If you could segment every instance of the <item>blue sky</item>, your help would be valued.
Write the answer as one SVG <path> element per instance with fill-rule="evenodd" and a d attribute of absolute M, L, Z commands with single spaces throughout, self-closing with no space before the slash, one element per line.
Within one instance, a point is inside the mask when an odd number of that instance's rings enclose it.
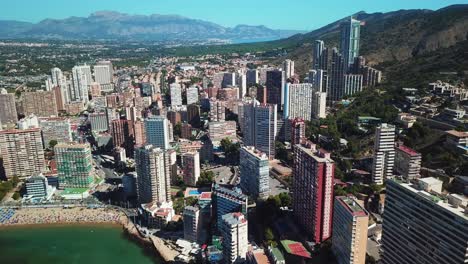
<path fill-rule="evenodd" d="M 16 20 L 37 22 L 45 18 L 63 18 L 71 16 L 87 16 L 91 13 L 101 10 L 110 10 L 133 14 L 176 14 L 199 19 L 207 20 L 225 26 L 233 26 L 238 24 L 263 25 L 277 29 L 295 29 L 308 30 L 318 28 L 341 18 L 362 10 L 369 12 L 384 12 L 402 9 L 436 9 L 453 4 L 468 4 L 468 0 L 339 0 L 236 0 L 232 1 L 224 0 L 2 0 L 0 7 L 0 19 Z"/>

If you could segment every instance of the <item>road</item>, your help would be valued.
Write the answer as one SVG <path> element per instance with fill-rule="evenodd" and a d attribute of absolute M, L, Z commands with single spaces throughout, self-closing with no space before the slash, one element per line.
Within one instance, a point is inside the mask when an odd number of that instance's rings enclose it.
<path fill-rule="evenodd" d="M 270 188 L 270 195 L 275 196 L 281 193 L 285 192 L 289 192 L 289 190 L 279 181 L 277 179 L 270 176 L 269 184 Z"/>

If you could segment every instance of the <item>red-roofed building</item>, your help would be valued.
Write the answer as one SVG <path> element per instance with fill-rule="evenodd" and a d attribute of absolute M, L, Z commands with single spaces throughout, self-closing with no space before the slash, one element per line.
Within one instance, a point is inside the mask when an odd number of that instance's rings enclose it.
<path fill-rule="evenodd" d="M 395 160 L 394 171 L 398 174 L 405 179 L 409 180 L 413 180 L 419 178 L 420 178 L 421 160 L 421 154 L 414 150 L 408 147 L 401 144 L 396 146 L 395 151 Z"/>

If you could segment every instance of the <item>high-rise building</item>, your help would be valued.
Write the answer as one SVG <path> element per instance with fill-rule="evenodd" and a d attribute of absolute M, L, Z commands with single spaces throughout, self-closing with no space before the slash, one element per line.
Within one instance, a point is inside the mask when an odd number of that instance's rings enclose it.
<path fill-rule="evenodd" d="M 109 122 L 107 114 L 104 112 L 101 112 L 97 113 L 91 113 L 88 115 L 88 119 L 90 123 L 91 129 L 93 131 L 97 132 L 101 132 L 108 131 L 109 129 Z"/>
<path fill-rule="evenodd" d="M 193 104 L 197 104 L 198 102 L 198 88 L 194 86 L 190 87 L 189 87 L 186 92 L 187 92 L 187 105 Z"/>
<path fill-rule="evenodd" d="M 0 152 L 3 158 L 3 167 L 7 178 L 10 178 L 14 176 L 22 177 L 26 177 L 43 172 L 45 168 L 45 161 L 40 129 L 38 128 L 31 128 L 33 129 L 19 130 L 6 130 L 0 131 Z"/>
<path fill-rule="evenodd" d="M 56 157 L 57 168 L 60 188 L 88 188 L 93 181 L 93 166 L 92 161 L 91 148 L 89 144 L 67 143 L 60 143 L 55 146 L 54 150 Z"/>
<path fill-rule="evenodd" d="M 374 153 L 373 164 L 372 179 L 373 183 L 381 185 L 387 177 L 391 177 L 393 174 L 393 170 L 395 159 L 395 126 L 389 124 L 383 123 L 376 130 L 375 136 Z"/>
<path fill-rule="evenodd" d="M 353 64 L 355 59 L 359 56 L 360 34 L 360 29 L 361 21 L 355 19 L 351 17 L 348 21 L 342 23 L 341 28 L 341 42 L 340 49 L 344 57 L 344 61 L 345 69 L 347 69 Z"/>
<path fill-rule="evenodd" d="M 184 239 L 193 242 L 199 242 L 201 227 L 200 222 L 200 208 L 196 206 L 186 206 L 184 209 L 183 215 L 184 229 Z"/>
<path fill-rule="evenodd" d="M 53 86 L 62 86 L 63 84 L 64 77 L 62 72 L 61 69 L 55 67 L 51 69 L 51 77 Z"/>
<path fill-rule="evenodd" d="M 198 152 L 189 152 L 182 155 L 183 171 L 183 179 L 185 184 L 189 186 L 196 186 L 196 184 L 200 175 L 200 156 Z"/>
<path fill-rule="evenodd" d="M 191 126 L 195 128 L 199 128 L 200 126 L 200 108 L 198 105 L 194 104 L 189 104 L 187 107 L 187 121 Z"/>
<path fill-rule="evenodd" d="M 171 105 L 173 107 L 181 106 L 183 105 L 182 100 L 182 89 L 180 84 L 176 83 L 172 83 L 170 86 Z"/>
<path fill-rule="evenodd" d="M 267 103 L 274 104 L 278 105 L 278 109 L 282 109 L 283 101 L 284 103 L 284 98 L 283 91 L 286 83 L 286 79 L 285 72 L 280 70 L 271 70 L 266 72 L 266 79 L 267 99 Z"/>
<path fill-rule="evenodd" d="M 111 83 L 112 80 L 110 74 L 109 66 L 107 65 L 96 65 L 93 67 L 94 73 L 94 78 L 96 83 L 103 84 L 107 84 Z"/>
<path fill-rule="evenodd" d="M 301 118 L 308 121 L 312 120 L 312 105 L 313 103 L 312 98 L 315 91 L 311 83 L 293 84 L 287 83 L 286 86 L 284 100 L 284 106 L 283 110 L 284 119 L 288 119 Z"/>
<path fill-rule="evenodd" d="M 214 218 L 216 221 L 218 229 L 220 228 L 222 220 L 222 216 L 226 214 L 236 212 L 240 212 L 245 215 L 247 215 L 248 197 L 242 193 L 241 189 L 235 188 L 232 190 L 215 184 L 212 195 L 212 201 Z"/>
<path fill-rule="evenodd" d="M 171 179 L 171 168 L 170 153 L 154 146 L 149 145 L 135 149 L 135 166 L 137 174 L 137 188 L 138 200 L 140 204 L 155 203 L 163 203 L 171 201 L 170 185 Z"/>
<path fill-rule="evenodd" d="M 400 145 L 395 148 L 395 163 L 394 170 L 396 174 L 401 175 L 404 179 L 408 180 L 412 180 L 420 178 L 421 162 L 422 157 L 420 153 L 404 145 Z"/>
<path fill-rule="evenodd" d="M 329 77 L 331 78 L 329 83 L 330 83 L 329 87 L 328 98 L 329 101 L 336 101 L 340 100 L 344 95 L 344 87 L 343 89 L 344 83 L 345 65 L 344 56 L 335 48 L 333 48 L 332 51 L 331 68 L 330 66 L 331 73 Z"/>
<path fill-rule="evenodd" d="M 70 120 L 68 118 L 60 117 L 56 117 L 54 118 L 39 118 L 39 125 L 41 129 L 43 142 L 44 143 L 44 147 L 48 147 L 51 141 L 54 140 L 58 142 L 72 142 L 72 132 Z"/>
<path fill-rule="evenodd" d="M 47 198 L 49 194 L 51 188 L 49 187 L 47 178 L 45 177 L 41 174 L 37 174 L 28 178 L 25 184 L 26 186 L 26 193 L 29 197 L 34 198 Z"/>
<path fill-rule="evenodd" d="M 363 75 L 357 74 L 345 74 L 343 77 L 344 82 L 343 85 L 343 91 L 341 95 L 342 96 L 349 96 L 353 95 L 358 92 L 362 91 L 363 85 Z"/>
<path fill-rule="evenodd" d="M 361 70 L 360 72 L 363 76 L 363 86 L 368 87 L 372 87 L 380 83 L 382 78 L 382 72 L 369 66 L 364 66 Z"/>
<path fill-rule="evenodd" d="M 109 69 L 109 74 L 111 82 L 112 82 L 112 78 L 114 73 L 113 69 L 113 65 L 111 61 L 99 61 L 95 64 L 98 65 L 103 65 L 107 66 L 108 71 Z"/>
<path fill-rule="evenodd" d="M 139 119 L 134 122 L 134 128 L 135 134 L 134 132 L 135 140 L 135 146 L 139 147 L 143 146 L 146 142 L 145 122 Z"/>
<path fill-rule="evenodd" d="M 312 94 L 312 103 L 311 116 L 316 119 L 325 118 L 326 118 L 326 106 L 327 94 L 328 93 L 324 92 L 317 91 Z"/>
<path fill-rule="evenodd" d="M 54 91 L 39 91 L 35 92 L 27 92 L 22 95 L 23 101 L 22 100 L 23 107 L 23 114 L 27 116 L 28 115 L 34 114 L 39 117 L 43 117 L 58 116 L 58 112 L 57 108 L 55 95 Z"/>
<path fill-rule="evenodd" d="M 4 124 L 10 123 L 14 124 L 18 121 L 18 117 L 16 109 L 15 100 L 15 95 L 13 94 L 7 93 L 6 89 L 1 89 L 0 96 L 0 123 L 6 125 Z"/>
<path fill-rule="evenodd" d="M 166 149 L 170 148 L 169 124 L 168 119 L 162 116 L 152 116 L 145 119 L 145 124 L 146 140 L 147 144 L 152 145 L 159 148 Z"/>
<path fill-rule="evenodd" d="M 295 218 L 306 233 L 307 238 L 316 243 L 320 243 L 329 238 L 332 232 L 332 217 L 333 203 L 334 161 L 331 159 L 330 154 L 322 150 L 316 150 L 316 146 L 310 142 L 294 146 L 294 154 L 295 158 L 293 171 L 294 177 L 292 188 L 292 206 Z"/>
<path fill-rule="evenodd" d="M 253 146 L 258 150 L 265 153 L 272 160 L 275 156 L 275 141 L 277 133 L 277 106 L 273 104 L 259 104 L 258 103 L 245 104 L 243 108 L 244 114 L 243 124 L 244 130 L 244 144 L 247 146 Z"/>
<path fill-rule="evenodd" d="M 248 250 L 248 223 L 246 217 L 241 213 L 238 212 L 226 214 L 222 216 L 221 232 L 223 239 L 222 246 L 223 244 L 223 255 L 225 262 L 229 264 L 234 263 L 245 263 Z"/>
<path fill-rule="evenodd" d="M 111 128 L 110 130 L 114 147 L 119 147 L 124 148 L 126 152 L 129 157 L 133 157 L 134 150 L 135 144 L 135 131 L 134 122 L 130 120 L 115 119 L 111 121 Z"/>
<path fill-rule="evenodd" d="M 236 83 L 238 88 L 238 94 L 237 98 L 241 99 L 246 95 L 248 91 L 247 78 L 246 74 L 242 73 L 238 73 L 240 74 L 237 74 L 237 78 Z"/>
<path fill-rule="evenodd" d="M 305 123 L 303 119 L 297 118 L 293 120 L 291 120 L 291 145 L 294 146 L 301 143 L 304 138 L 305 140 Z"/>
<path fill-rule="evenodd" d="M 225 121 L 225 114 L 226 102 L 221 100 L 216 100 L 218 99 L 211 98 L 210 101 L 210 121 L 221 122 L 221 121 Z"/>
<path fill-rule="evenodd" d="M 360 205 L 358 203 L 354 197 L 347 197 L 341 196 L 335 198 L 333 216 L 332 250 L 336 258 L 338 264 L 366 264 L 367 235 L 369 216 L 367 211 Z"/>
<path fill-rule="evenodd" d="M 287 80 L 295 75 L 295 72 L 294 61 L 288 59 L 283 62 L 283 71 L 285 72 L 285 76 Z"/>
<path fill-rule="evenodd" d="M 236 73 L 232 72 L 227 72 L 223 73 L 223 78 L 222 83 L 220 88 L 226 88 L 230 86 L 236 86 Z"/>
<path fill-rule="evenodd" d="M 420 264 L 427 263 L 444 263 L 449 264 L 468 263 L 468 222 L 467 207 L 468 199 L 464 196 L 454 194 L 440 195 L 442 181 L 434 178 L 419 179 L 419 183 L 403 183 L 392 180 L 387 181 L 386 187 L 385 210 L 383 217 L 382 244 L 383 255 L 382 260 L 383 264 L 410 263 Z"/>
<path fill-rule="evenodd" d="M 90 65 L 83 65 L 81 66 L 76 66 L 72 68 L 72 72 L 73 88 L 71 91 L 70 98 L 71 101 L 80 101 L 86 103 L 89 101 L 88 89 L 93 81 L 91 71 Z"/>
<path fill-rule="evenodd" d="M 269 161 L 268 156 L 264 153 L 258 151 L 253 147 L 242 147 L 240 151 L 240 185 L 243 191 L 255 199 L 259 198 L 264 199 L 268 198 L 270 193 L 269 180 Z"/>
<path fill-rule="evenodd" d="M 328 92 L 329 89 L 328 72 L 327 70 L 322 70 L 320 69 L 315 71 L 313 82 L 312 81 L 315 90 L 321 92 Z"/>
<path fill-rule="evenodd" d="M 246 79 L 247 87 L 250 87 L 254 85 L 259 83 L 259 71 L 255 69 L 249 69 L 251 70 L 247 70 L 246 75 Z"/>
<path fill-rule="evenodd" d="M 256 100 L 257 100 L 262 104 L 266 104 L 267 102 L 268 95 L 267 94 L 267 88 L 265 86 L 259 85 L 261 86 L 257 86 L 256 89 L 254 88 L 256 91 L 255 96 Z"/>
<path fill-rule="evenodd" d="M 316 40 L 315 43 L 313 54 L 313 67 L 311 67 L 315 70 L 327 70 L 328 68 L 328 51 L 323 40 Z"/>

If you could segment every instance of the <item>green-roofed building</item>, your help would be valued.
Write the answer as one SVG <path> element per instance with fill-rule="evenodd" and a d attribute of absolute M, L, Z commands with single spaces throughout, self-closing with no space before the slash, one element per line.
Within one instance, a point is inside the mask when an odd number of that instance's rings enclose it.
<path fill-rule="evenodd" d="M 92 170 L 93 172 L 91 149 L 89 144 L 66 143 L 62 143 L 55 146 L 55 151 L 59 182 L 59 188 L 88 188 L 93 181 Z"/>

